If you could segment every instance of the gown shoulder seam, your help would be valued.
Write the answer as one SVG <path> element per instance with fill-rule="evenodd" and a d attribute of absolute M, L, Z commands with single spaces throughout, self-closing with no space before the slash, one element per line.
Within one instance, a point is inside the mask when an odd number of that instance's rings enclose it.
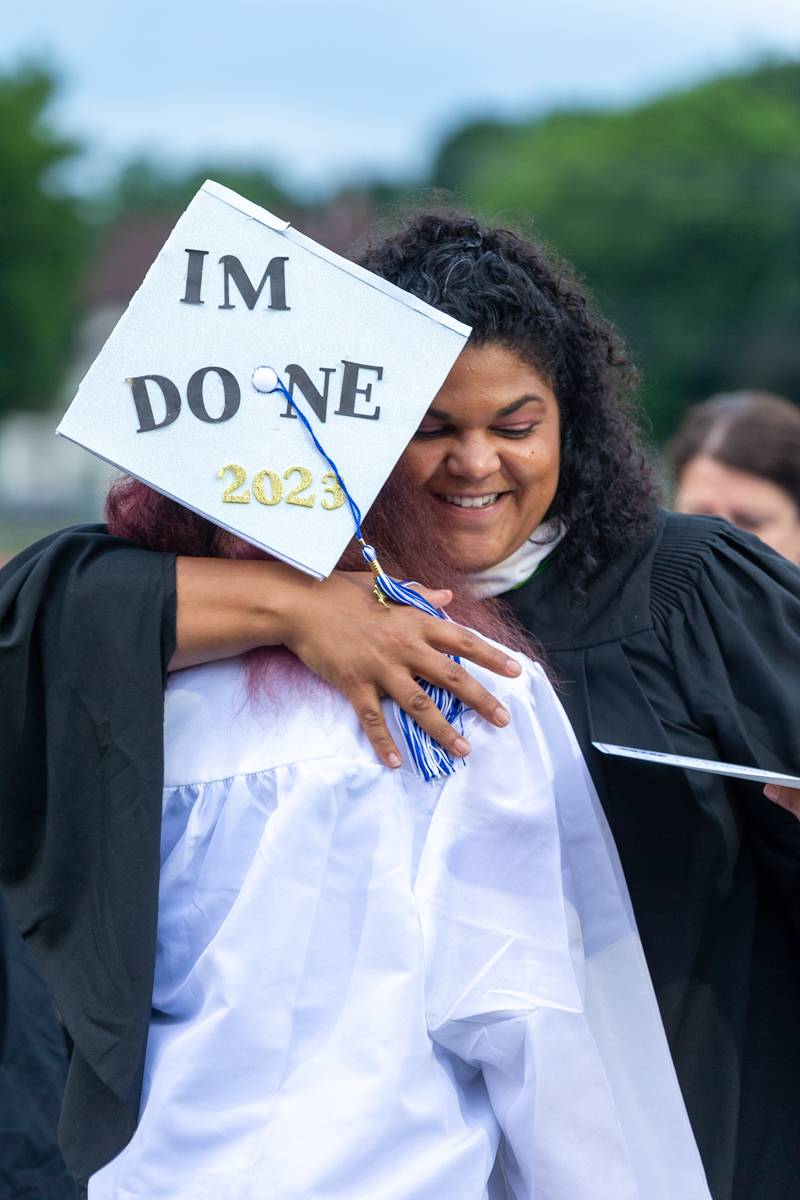
<path fill-rule="evenodd" d="M 666 517 L 652 562 L 651 579 L 651 612 L 655 625 L 664 624 L 675 608 L 681 608 L 686 597 L 695 590 L 699 576 L 715 552 L 722 547 L 725 532 L 731 532 L 728 523 L 718 518 L 695 517 L 670 513 Z"/>

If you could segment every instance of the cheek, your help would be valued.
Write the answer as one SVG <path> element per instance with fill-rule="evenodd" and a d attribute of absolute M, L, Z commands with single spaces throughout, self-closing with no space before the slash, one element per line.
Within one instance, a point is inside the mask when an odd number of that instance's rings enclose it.
<path fill-rule="evenodd" d="M 442 459 L 442 451 L 437 451 L 434 444 L 418 443 L 413 443 L 407 447 L 401 459 L 402 464 L 414 482 L 419 485 L 424 485 L 427 481 L 433 475 Z"/>
<path fill-rule="evenodd" d="M 557 435 L 548 449 L 546 472 L 549 479 L 556 487 L 560 472 L 560 441 Z"/>
<path fill-rule="evenodd" d="M 554 491 L 558 481 L 560 461 L 559 445 L 556 439 L 548 439 L 515 456 L 514 463 L 510 468 L 523 488 L 537 489 L 548 488 Z"/>
<path fill-rule="evenodd" d="M 773 536 L 777 548 L 788 557 L 796 560 L 800 554 L 800 520 L 792 515 L 773 522 L 769 527 L 769 534 Z"/>

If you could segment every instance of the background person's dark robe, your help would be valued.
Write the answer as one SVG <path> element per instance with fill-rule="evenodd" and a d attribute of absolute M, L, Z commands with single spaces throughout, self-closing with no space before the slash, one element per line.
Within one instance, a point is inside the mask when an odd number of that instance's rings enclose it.
<path fill-rule="evenodd" d="M 688 1108 L 716 1200 L 786 1200 L 800 1180 L 800 822 L 762 797 L 759 786 L 597 755 L 589 744 L 595 739 L 800 772 L 800 572 L 724 522 L 659 515 L 655 532 L 602 572 L 582 605 L 561 577 L 558 554 L 509 600 L 548 653 L 616 838 Z M 77 1176 L 88 1176 L 118 1150 L 135 1127 L 151 990 L 158 873 L 163 675 L 175 641 L 173 558 L 131 548 L 97 528 L 64 534 L 28 551 L 0 574 L 0 648 L 3 664 L 0 710 L 0 844 L 9 896 L 77 1046 L 61 1126 L 66 1158 Z"/>

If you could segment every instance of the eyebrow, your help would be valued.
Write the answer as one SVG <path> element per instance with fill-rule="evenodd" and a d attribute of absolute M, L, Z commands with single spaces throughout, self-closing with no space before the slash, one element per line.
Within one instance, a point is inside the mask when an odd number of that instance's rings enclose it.
<path fill-rule="evenodd" d="M 527 394 L 514 401 L 498 410 L 493 416 L 493 420 L 511 415 L 527 404 L 533 403 L 541 405 L 546 404 L 543 398 L 534 394 Z M 434 407 L 430 407 L 425 415 L 444 421 L 448 421 L 452 419 L 452 414 L 439 410 Z"/>

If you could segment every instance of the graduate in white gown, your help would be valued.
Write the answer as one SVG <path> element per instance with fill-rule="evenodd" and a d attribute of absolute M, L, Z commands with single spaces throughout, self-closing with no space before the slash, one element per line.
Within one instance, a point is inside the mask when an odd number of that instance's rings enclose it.
<path fill-rule="evenodd" d="M 232 659 L 173 674 L 166 699 L 166 767 L 157 961 L 140 1124 L 129 1146 L 89 1181 L 89 1200 L 478 1200 L 512 1197 L 516 1200 L 705 1200 L 709 1195 L 672 1066 L 616 854 L 574 736 L 542 668 L 520 655 L 524 672 L 515 680 L 490 679 L 511 713 L 510 725 L 499 730 L 466 714 L 464 725 L 474 749 L 467 763 L 446 780 L 425 784 L 408 762 L 395 773 L 379 765 L 349 705 L 295 666 L 273 672 L 270 695 L 256 696 L 246 660 Z"/>

